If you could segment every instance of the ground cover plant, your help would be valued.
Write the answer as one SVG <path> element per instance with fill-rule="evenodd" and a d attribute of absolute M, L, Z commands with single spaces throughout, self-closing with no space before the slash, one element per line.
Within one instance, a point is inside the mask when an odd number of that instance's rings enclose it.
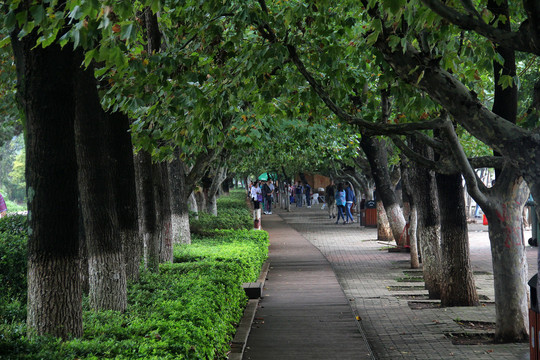
<path fill-rule="evenodd" d="M 43 337 L 27 338 L 25 322 L 26 318 L 25 285 L 6 291 L 13 280 L 0 282 L 0 358 L 5 359 L 224 359 L 230 347 L 230 342 L 243 312 L 247 299 L 241 286 L 243 282 L 255 281 L 268 252 L 268 233 L 260 231 L 212 229 L 209 236 L 194 235 L 193 245 L 182 245 L 175 249 L 175 263 L 161 265 L 158 273 L 143 273 L 139 282 L 130 285 L 128 292 L 129 307 L 125 313 L 110 311 L 93 312 L 89 310 L 84 300 L 84 335 L 80 338 L 63 342 L 58 339 Z M 25 231 L 25 217 L 21 216 L 0 222 L 0 274 L 22 281 L 26 274 Z M 23 260 L 13 271 L 4 273 L 4 261 L 8 264 L 13 256 Z M 9 240 L 18 235 L 18 241 Z"/>

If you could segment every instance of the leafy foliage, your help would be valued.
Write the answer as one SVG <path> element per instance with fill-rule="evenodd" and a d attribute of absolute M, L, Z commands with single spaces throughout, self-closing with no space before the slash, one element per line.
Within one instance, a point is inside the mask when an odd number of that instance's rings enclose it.
<path fill-rule="evenodd" d="M 139 282 L 128 286 L 128 309 L 124 314 L 112 311 L 93 312 L 84 310 L 84 334 L 82 338 L 62 342 L 58 339 L 43 337 L 26 338 L 25 278 L 26 274 L 26 242 L 27 222 L 25 216 L 9 216 L 0 220 L 0 324 L 0 357 L 12 359 L 131 359 L 135 358 L 154 359 L 225 359 L 237 324 L 241 317 L 247 299 L 241 286 L 243 282 L 255 280 L 268 253 L 268 233 L 259 231 L 235 230 L 213 230 L 210 237 L 195 236 L 192 245 L 181 245 L 175 249 L 175 263 L 161 265 L 159 273 L 143 273 Z M 244 201 L 242 210 L 239 196 L 219 200 L 223 212 L 240 213 L 246 210 Z M 8 296 L 12 292 L 13 280 L 17 280 L 17 296 Z M 233 222 L 229 216 L 229 225 L 237 227 Z"/>
<path fill-rule="evenodd" d="M 213 234 L 213 230 L 218 229 L 249 229 L 253 226 L 250 212 L 246 209 L 234 209 L 218 210 L 218 215 L 216 216 L 206 213 L 199 213 L 196 220 L 193 215 L 190 220 L 190 229 L 193 234 Z"/>
<path fill-rule="evenodd" d="M 0 218 L 0 318 L 4 324 L 13 322 L 17 323 L 25 320 L 26 314 L 26 305 L 25 307 L 27 288 L 26 276 L 27 270 L 27 242 L 28 224 L 26 216 L 18 215 L 14 215 Z"/>
<path fill-rule="evenodd" d="M 250 212 L 247 208 L 245 195 L 245 191 L 232 191 L 230 195 L 221 197 L 217 199 L 218 213 L 217 217 L 203 212 L 196 214 L 192 213 L 190 217 L 190 230 L 192 234 L 207 235 L 214 235 L 216 229 L 251 229 L 253 225 Z"/>

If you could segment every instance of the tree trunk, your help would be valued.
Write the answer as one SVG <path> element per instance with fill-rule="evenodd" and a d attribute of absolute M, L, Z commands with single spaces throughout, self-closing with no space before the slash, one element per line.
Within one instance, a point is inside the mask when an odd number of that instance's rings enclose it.
<path fill-rule="evenodd" d="M 385 144 L 381 141 L 375 138 L 363 135 L 360 144 L 369 162 L 373 178 L 376 184 L 378 200 L 382 201 L 392 232 L 395 241 L 398 246 L 404 245 L 398 242 L 405 227 L 405 220 L 398 200 L 395 195 L 388 170 L 387 155 Z"/>
<path fill-rule="evenodd" d="M 416 205 L 413 203 L 411 207 L 411 214 L 409 222 L 409 237 L 410 241 L 411 263 L 411 269 L 416 269 L 420 268 L 420 255 L 418 249 L 417 223 L 417 213 L 418 213 Z"/>
<path fill-rule="evenodd" d="M 229 176 L 222 182 L 221 189 L 223 193 L 223 194 L 228 195 L 230 194 L 230 190 L 231 184 L 234 180 L 230 177 Z"/>
<path fill-rule="evenodd" d="M 498 196 L 492 198 L 492 204 L 497 204 L 492 207 L 482 206 L 488 220 L 493 264 L 497 328 L 495 335 L 495 342 L 512 342 L 527 340 L 528 316 L 528 291 L 527 287 L 528 269 L 523 235 L 521 225 L 523 207 L 528 196 L 528 192 L 524 183 L 521 178 L 514 176 L 512 180 L 507 181 L 503 176 L 498 176 L 496 185 Z"/>
<path fill-rule="evenodd" d="M 382 201 L 376 201 L 377 219 L 377 239 L 380 241 L 392 242 L 394 239 L 391 228 Z"/>
<path fill-rule="evenodd" d="M 82 299 L 79 269 L 78 198 L 74 131 L 75 101 L 73 87 L 73 52 L 68 44 L 63 50 L 54 44 L 46 48 L 34 47 L 36 38 L 33 34 L 19 40 L 16 29 L 11 37 L 15 57 L 18 83 L 18 100 L 25 115 L 26 135 L 26 181 L 28 200 L 29 222 L 28 257 L 28 288 L 27 321 L 29 335 L 33 334 L 58 336 L 65 339 L 71 336 L 82 336 Z"/>
<path fill-rule="evenodd" d="M 186 186 L 185 180 L 187 169 L 186 165 L 181 161 L 179 152 L 175 152 L 175 158 L 169 164 L 170 191 L 171 195 L 171 217 L 172 225 L 173 243 L 191 244 L 189 220 L 189 207 L 188 203 L 192 194 L 191 189 L 187 189 Z"/>
<path fill-rule="evenodd" d="M 156 206 L 153 182 L 153 170 L 151 156 L 146 150 L 140 150 L 135 157 L 138 205 L 141 226 L 140 231 L 143 237 L 144 251 L 144 262 L 147 268 L 152 272 L 157 272 L 159 264 L 159 232 L 157 231 Z"/>
<path fill-rule="evenodd" d="M 193 212 L 198 213 L 198 207 L 196 198 L 194 192 L 191 192 L 190 196 L 189 194 L 188 206 L 189 204 L 189 210 Z"/>
<path fill-rule="evenodd" d="M 197 207 L 200 213 L 201 212 L 205 212 L 207 208 L 206 204 L 206 200 L 204 195 L 202 189 L 198 189 L 195 193 L 196 203 L 197 201 Z"/>
<path fill-rule="evenodd" d="M 437 199 L 437 192 L 435 180 L 433 173 L 415 163 L 410 170 L 412 174 L 410 183 L 414 202 L 417 209 L 417 237 L 420 248 L 423 266 L 423 272 L 425 284 L 431 299 L 439 299 L 441 295 L 441 264 L 439 207 Z"/>
<path fill-rule="evenodd" d="M 173 245 L 171 223 L 171 214 L 169 182 L 167 166 L 167 162 L 162 162 L 153 165 L 154 190 L 155 194 L 157 222 L 157 228 L 159 235 L 159 263 L 172 262 L 173 258 Z"/>
<path fill-rule="evenodd" d="M 88 256 L 86 238 L 83 219 L 82 210 L 80 207 L 80 198 L 79 200 L 79 213 L 78 211 L 79 219 L 78 223 L 79 225 L 79 256 L 80 260 L 79 264 L 79 273 L 81 284 L 81 290 L 83 295 L 89 295 L 89 279 Z"/>
<path fill-rule="evenodd" d="M 416 233 L 417 219 L 417 211 L 412 194 L 409 175 L 409 161 L 404 157 L 401 162 L 402 168 L 401 172 L 402 184 L 402 192 L 404 208 L 408 208 L 407 212 L 404 211 L 409 226 L 407 235 L 409 239 L 409 245 L 411 264 L 411 269 L 416 269 L 420 267 L 418 254 Z"/>
<path fill-rule="evenodd" d="M 211 184 L 208 189 L 208 193 L 207 212 L 213 216 L 217 216 L 218 212 L 217 207 L 217 194 L 221 184 L 226 177 L 227 172 L 227 168 L 220 165 L 215 170 L 213 178 L 212 176 Z"/>
<path fill-rule="evenodd" d="M 80 62 L 77 61 L 75 73 L 76 114 L 75 121 L 76 153 L 77 153 L 79 189 L 88 251 L 89 279 L 90 293 L 89 291 L 90 307 L 96 310 L 114 310 L 124 312 L 127 306 L 127 288 L 124 256 L 120 236 L 111 177 L 112 164 L 108 156 L 107 142 L 108 138 L 105 114 L 101 107 L 92 65 L 86 71 L 79 68 Z"/>
<path fill-rule="evenodd" d="M 135 179 L 135 170 L 133 154 L 133 148 L 130 131 L 130 121 L 127 116 L 119 112 L 109 114 L 109 117 L 107 124 L 110 130 L 109 146 L 113 163 L 113 170 L 112 177 L 114 186 L 116 210 L 120 229 L 121 240 L 126 263 L 126 276 L 129 281 L 136 281 L 139 279 L 139 272 L 143 248 L 143 240 L 138 227 L 137 193 Z"/>
<path fill-rule="evenodd" d="M 441 306 L 475 306 L 479 304 L 469 253 L 469 244 L 464 193 L 461 174 L 451 175 L 436 174 L 437 187 L 440 207 L 441 229 L 442 274 L 444 281 L 441 282 Z"/>

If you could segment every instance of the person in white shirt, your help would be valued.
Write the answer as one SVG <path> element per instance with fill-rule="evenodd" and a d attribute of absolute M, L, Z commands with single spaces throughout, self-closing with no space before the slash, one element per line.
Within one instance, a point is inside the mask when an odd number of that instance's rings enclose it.
<path fill-rule="evenodd" d="M 253 204 L 254 229 L 260 229 L 261 227 L 260 218 L 261 220 L 261 210 L 260 205 L 262 201 L 262 192 L 258 181 L 256 181 L 252 187 L 251 190 L 251 197 Z"/>

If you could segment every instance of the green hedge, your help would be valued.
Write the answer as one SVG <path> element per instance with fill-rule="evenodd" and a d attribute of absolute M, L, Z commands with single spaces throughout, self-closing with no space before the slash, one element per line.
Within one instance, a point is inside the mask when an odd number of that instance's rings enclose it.
<path fill-rule="evenodd" d="M 128 310 L 123 314 L 111 311 L 95 312 L 87 310 L 87 302 L 82 302 L 85 309 L 83 316 L 84 336 L 78 339 L 62 342 L 57 339 L 42 337 L 30 339 L 26 337 L 25 319 L 26 315 L 25 299 L 7 298 L 4 292 L 0 293 L 0 358 L 5 359 L 191 359 L 224 359 L 247 300 L 241 283 L 255 280 L 268 253 L 268 234 L 262 231 L 234 230 L 213 230 L 206 232 L 211 235 L 205 237 L 194 235 L 192 245 L 180 245 L 174 249 L 175 263 L 162 265 L 158 274 L 142 273 L 140 282 L 128 286 Z M 1 239 L 11 239 L 10 236 L 18 236 L 19 240 L 5 242 L 26 244 L 24 232 L 16 233 L 22 227 L 13 223 L 5 226 L 8 232 L 0 233 Z M 26 255 L 16 252 L 13 247 L 0 247 L 0 258 L 22 258 L 26 263 Z M 27 275 L 19 263 L 19 275 Z M 219 210 L 224 213 L 235 209 Z"/>
<path fill-rule="evenodd" d="M 208 260 L 223 262 L 228 262 L 238 264 L 245 272 L 245 277 L 241 278 L 242 282 L 251 282 L 256 280 L 260 271 L 262 265 L 268 255 L 268 233 L 262 231 L 246 230 L 214 230 L 212 235 L 208 237 L 197 236 L 193 237 L 191 245 L 180 245 L 175 248 L 174 257 L 174 262 L 180 262 Z"/>
<path fill-rule="evenodd" d="M 215 229 L 249 229 L 253 228 L 253 223 L 252 216 L 249 210 L 245 208 L 241 209 L 232 208 L 220 209 L 218 207 L 218 217 L 207 213 L 198 213 L 198 219 L 192 214 L 190 221 L 190 230 L 192 234 L 207 235 L 211 235 Z"/>
<path fill-rule="evenodd" d="M 0 299 L 8 299 L 11 301 L 26 301 L 27 284 L 26 280 L 27 262 L 27 240 L 28 226 L 27 217 L 22 215 L 11 215 L 6 217 L 0 218 Z M 3 316 L 5 307 L 10 307 L 7 301 L 0 301 L 0 320 Z"/>

